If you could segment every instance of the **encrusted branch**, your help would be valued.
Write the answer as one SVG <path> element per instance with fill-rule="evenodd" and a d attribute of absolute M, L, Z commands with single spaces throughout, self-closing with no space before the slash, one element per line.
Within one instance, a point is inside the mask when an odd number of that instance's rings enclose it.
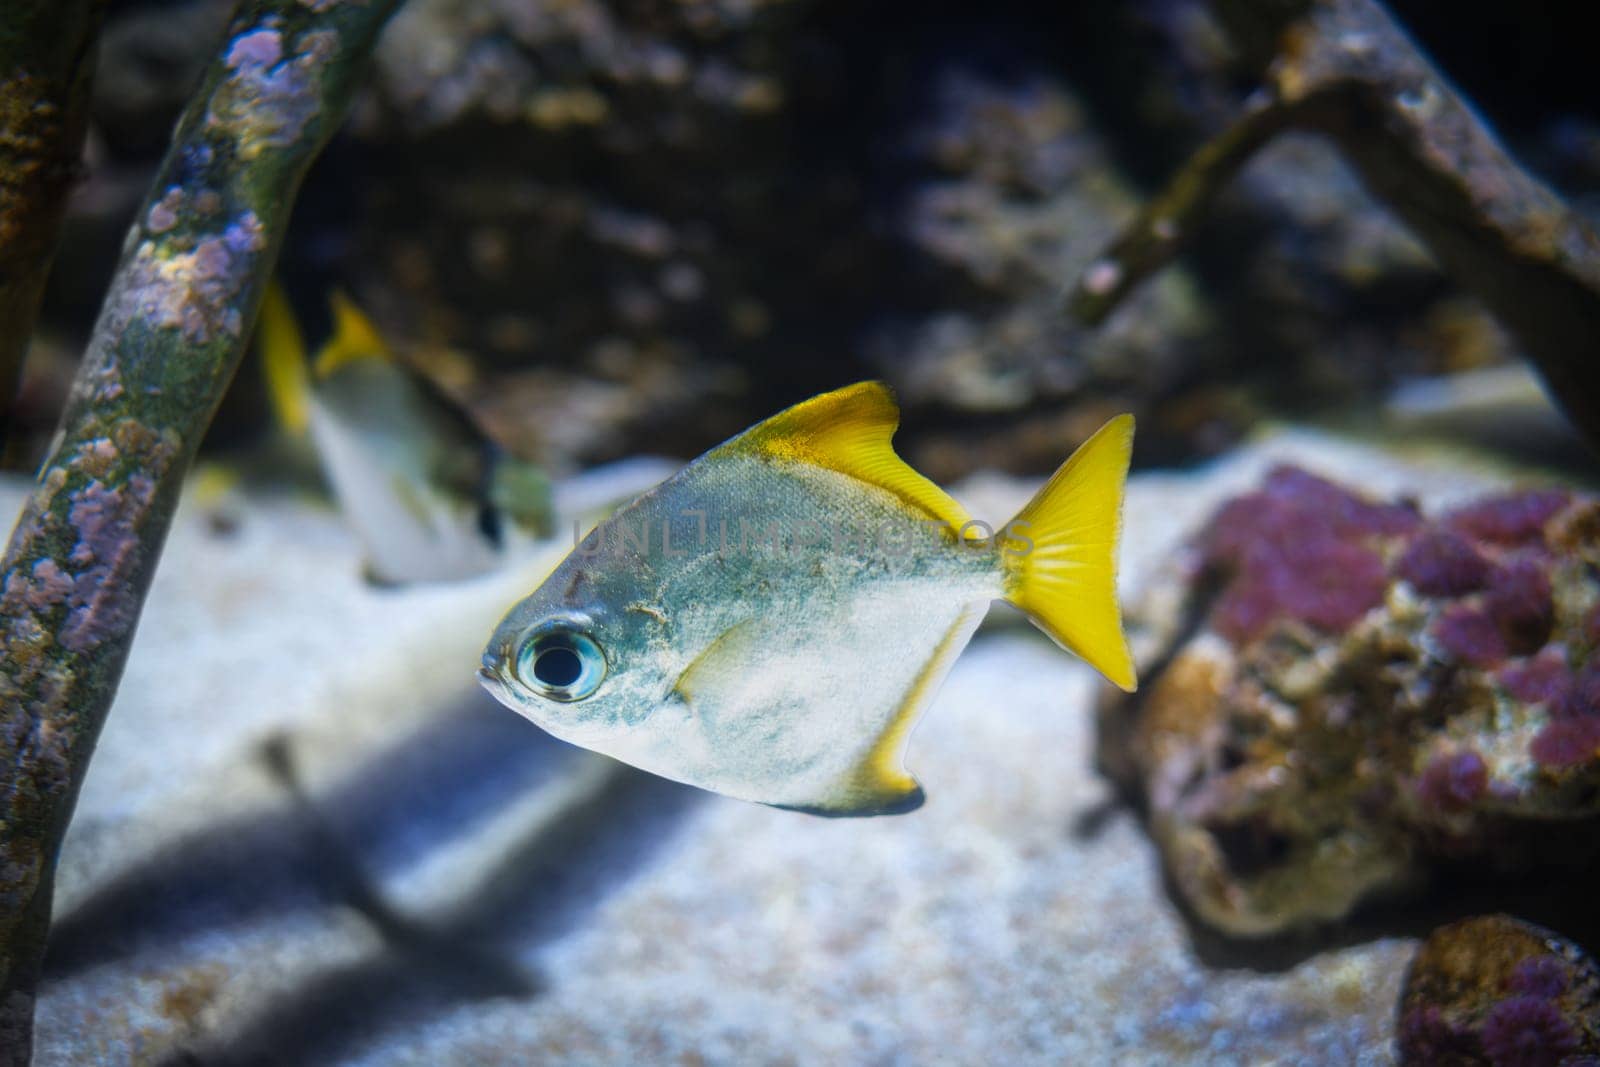
<path fill-rule="evenodd" d="M 5 440 L 22 364 L 54 252 L 66 198 L 76 171 L 84 138 L 95 43 L 107 0 L 6 0 L 0 7 L 0 446 Z"/>
<path fill-rule="evenodd" d="M 379 31 L 400 0 L 246 0 L 236 13 L 219 57 L 187 110 L 154 186 L 131 231 L 68 403 L 55 446 L 0 566 L 0 1062 L 25 1061 L 30 1044 L 33 998 L 49 915 L 54 863 L 101 726 L 109 709 L 185 472 L 244 349 L 301 176 L 344 113 L 354 84 Z"/>
<path fill-rule="evenodd" d="M 1137 283 L 1171 261 L 1211 205 L 1216 193 L 1259 148 L 1285 129 L 1309 130 L 1330 137 L 1370 191 L 1416 234 L 1442 266 L 1501 320 L 1545 379 L 1554 398 L 1592 442 L 1600 446 L 1600 248 L 1600 239 L 1577 213 L 1509 157 L 1484 124 L 1374 0 L 1212 0 L 1219 16 L 1247 55 L 1259 55 L 1265 41 L 1276 49 L 1265 59 L 1263 101 L 1189 160 L 1164 191 L 1080 278 L 1068 299 L 1069 311 L 1089 323 L 1101 322 Z"/>
<path fill-rule="evenodd" d="M 1218 194 L 1260 148 L 1299 119 L 1299 108 L 1276 103 L 1254 108 L 1194 153 L 1164 189 L 1088 268 L 1068 297 L 1070 313 L 1091 326 L 1102 322 L 1137 284 L 1171 260 L 1179 251 L 1189 230 L 1203 218 Z"/>

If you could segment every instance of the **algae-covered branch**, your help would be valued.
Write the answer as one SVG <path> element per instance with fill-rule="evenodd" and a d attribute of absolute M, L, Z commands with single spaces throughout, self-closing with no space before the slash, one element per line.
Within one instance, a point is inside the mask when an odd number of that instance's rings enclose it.
<path fill-rule="evenodd" d="M 1324 0 L 1296 6 L 1267 0 L 1219 0 L 1212 6 L 1240 49 L 1260 61 L 1263 85 L 1262 102 L 1183 163 L 1168 185 L 1086 271 L 1068 298 L 1072 313 L 1088 322 L 1101 322 L 1140 281 L 1171 261 L 1210 209 L 1218 192 L 1261 147 L 1285 130 L 1302 129 L 1329 137 L 1372 194 L 1413 231 L 1445 270 L 1489 308 L 1511 333 L 1549 386 L 1553 397 L 1593 445 L 1600 444 L 1600 366 L 1591 356 L 1595 337 L 1600 336 L 1600 238 L 1577 212 L 1512 158 L 1468 103 L 1460 97 L 1375 0 Z"/>
<path fill-rule="evenodd" d="M 301 176 L 343 114 L 361 65 L 397 0 L 264 0 L 240 5 L 217 59 L 184 115 L 164 164 L 135 222 L 76 379 L 55 445 L 7 548 L 2 574 L 5 631 L 0 636 L 0 698 L 5 714 L 0 750 L 4 818 L 0 825 L 0 1029 L 6 1058 L 26 1058 L 33 998 L 49 915 L 53 864 L 99 731 L 110 706 L 186 469 L 244 349 Z"/>
<path fill-rule="evenodd" d="M 107 0 L 8 0 L 0 10 L 0 447 L 3 451 L 17 381 L 53 255 L 67 195 L 75 174 L 84 138 L 95 44 Z"/>

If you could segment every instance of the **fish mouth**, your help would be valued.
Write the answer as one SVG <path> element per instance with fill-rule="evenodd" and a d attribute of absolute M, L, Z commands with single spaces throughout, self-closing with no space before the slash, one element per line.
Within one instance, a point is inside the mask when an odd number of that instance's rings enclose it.
<path fill-rule="evenodd" d="M 502 702 L 513 708 L 517 707 L 509 682 L 501 672 L 498 659 L 492 653 L 485 653 L 482 659 L 482 664 L 476 671 L 477 678 L 481 684 Z"/>
<path fill-rule="evenodd" d="M 548 730 L 537 702 L 529 697 L 520 686 L 512 682 L 502 673 L 501 662 L 492 653 L 486 653 L 476 675 L 479 682 L 498 702 L 540 728 Z"/>
<path fill-rule="evenodd" d="M 530 696 L 522 686 L 507 676 L 504 669 L 505 659 L 491 651 L 483 655 L 481 665 L 476 672 L 478 681 L 497 701 L 541 728 L 546 728 L 543 720 L 541 702 Z"/>

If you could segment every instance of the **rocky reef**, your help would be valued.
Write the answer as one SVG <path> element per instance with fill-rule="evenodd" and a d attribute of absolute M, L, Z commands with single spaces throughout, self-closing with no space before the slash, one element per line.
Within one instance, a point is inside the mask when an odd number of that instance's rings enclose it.
<path fill-rule="evenodd" d="M 1260 936 L 1343 917 L 1364 898 L 1420 884 L 1432 865 L 1467 860 L 1503 870 L 1591 858 L 1600 801 L 1600 597 L 1600 503 L 1560 489 L 1524 489 L 1480 497 L 1428 516 L 1410 500 L 1376 501 L 1297 467 L 1273 469 L 1259 489 L 1226 503 L 1174 561 L 1132 618 L 1145 627 L 1146 688 L 1135 697 L 1105 701 L 1100 710 L 1100 764 L 1141 797 L 1177 892 L 1203 921 L 1231 935 Z"/>
<path fill-rule="evenodd" d="M 1577 945 L 1541 927 L 1502 914 L 1459 921 L 1434 931 L 1420 947 L 1409 968 L 1401 998 L 1397 1041 L 1403 1065 L 1495 1065 L 1499 1067 L 1576 1067 L 1600 1062 L 1600 969 Z"/>
<path fill-rule="evenodd" d="M 812 0 L 526 4 L 516 1 L 411 0 L 386 35 L 352 121 L 307 180 L 281 270 L 313 334 L 329 288 L 349 289 L 400 352 L 472 409 L 502 443 L 559 471 L 639 452 L 692 454 L 792 400 L 868 376 L 887 379 L 905 400 L 904 453 L 940 481 L 983 468 L 1043 472 L 1115 409 L 1141 418 L 1141 461 L 1188 461 L 1231 445 L 1267 410 L 1374 401 L 1398 379 L 1502 363 L 1513 354 L 1503 334 L 1318 140 L 1289 136 L 1266 149 L 1217 208 L 1191 254 L 1095 329 L 1064 316 L 1061 296 L 1179 159 L 1235 110 L 1237 79 L 1205 4 L 939 6 L 910 19 L 896 4 L 829 5 Z M 110 13 L 86 174 L 71 213 L 44 320 L 51 338 L 29 368 L 12 466 L 30 467 L 47 439 L 77 330 L 92 317 L 105 274 L 189 84 L 220 31 L 227 0 L 133 1 Z M 218 420 L 217 445 L 252 440 L 268 418 L 247 372 Z"/>
<path fill-rule="evenodd" d="M 351 133 L 355 168 L 308 190 L 333 235 L 297 247 L 343 247 L 330 268 L 513 448 L 563 467 L 643 450 L 692 453 L 779 405 L 860 377 L 883 377 L 902 394 L 907 456 L 934 478 L 949 480 L 982 468 L 1044 472 L 1113 411 L 1136 411 L 1148 455 L 1209 455 L 1235 441 L 1268 403 L 1305 397 L 1359 399 L 1402 375 L 1508 359 L 1504 339 L 1316 141 L 1289 141 L 1267 153 L 1223 216 L 1240 238 L 1193 270 L 1174 269 L 1096 329 L 1073 323 L 1060 306 L 1063 289 L 1137 210 L 1145 194 L 1124 163 L 1156 141 L 1196 137 L 1227 73 L 1200 60 L 1201 12 L 1046 13 L 1031 4 L 909 20 L 893 4 L 829 5 L 810 0 L 678 4 L 574 2 L 530 16 L 522 3 L 413 0 L 381 46 L 376 83 Z M 1147 96 L 1187 125 L 1136 137 L 1115 79 L 1097 71 L 1106 51 L 1143 58 Z M 1277 384 L 1262 388 L 1259 369 L 1270 351 Z M 1350 314 L 1353 306 L 1406 308 L 1404 314 Z"/>

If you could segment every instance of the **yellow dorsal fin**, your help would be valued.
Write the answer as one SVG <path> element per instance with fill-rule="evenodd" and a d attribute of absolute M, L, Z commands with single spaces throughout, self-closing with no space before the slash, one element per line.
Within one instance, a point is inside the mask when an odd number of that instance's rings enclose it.
<path fill-rule="evenodd" d="M 1134 421 L 1131 415 L 1120 415 L 1107 422 L 1067 460 L 1005 530 L 1011 547 L 1006 554 L 1006 599 L 1027 613 L 1032 621 L 1063 646 L 1082 657 L 1112 683 L 1129 692 L 1136 688 L 1135 671 L 1122 628 L 1116 588 L 1116 555 L 1120 532 L 1123 489 L 1131 455 Z"/>
<path fill-rule="evenodd" d="M 893 450 L 891 440 L 899 421 L 899 410 L 890 390 L 882 382 L 868 381 L 845 387 L 797 404 L 755 426 L 718 449 L 766 456 L 824 467 L 888 491 L 910 507 L 957 530 L 969 519 L 964 510 L 935 484 L 909 467 Z"/>
<path fill-rule="evenodd" d="M 305 432 L 308 422 L 308 399 L 309 382 L 303 336 L 283 287 L 275 280 L 269 284 L 259 313 L 256 337 L 269 399 L 279 423 L 291 434 L 298 435 Z"/>
<path fill-rule="evenodd" d="M 330 308 L 333 318 L 334 330 L 330 339 L 319 351 L 314 363 L 314 373 L 319 380 L 325 378 L 342 366 L 365 359 L 388 361 L 392 358 L 387 346 L 371 321 L 342 290 L 335 290 L 330 297 Z"/>

